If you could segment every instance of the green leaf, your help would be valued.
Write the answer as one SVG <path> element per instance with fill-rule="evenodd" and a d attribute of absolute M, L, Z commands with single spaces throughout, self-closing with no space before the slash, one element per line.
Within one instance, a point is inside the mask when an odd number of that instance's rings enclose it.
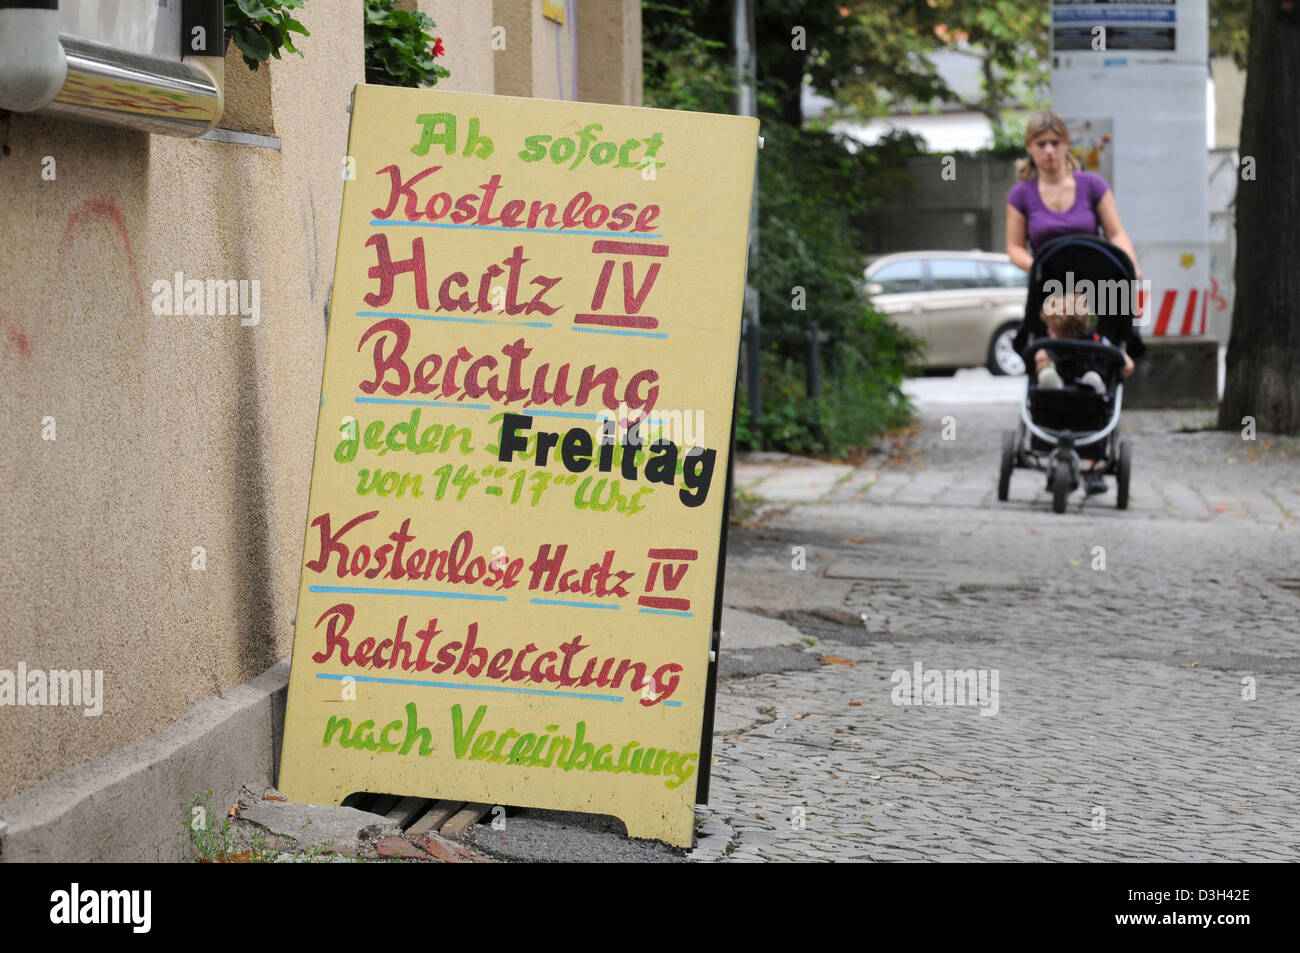
<path fill-rule="evenodd" d="M 249 19 L 261 19 L 272 16 L 271 12 L 264 4 L 261 0 L 235 0 L 240 11 Z"/>
<path fill-rule="evenodd" d="M 233 40 L 247 62 L 251 64 L 263 62 L 269 57 L 271 50 L 269 42 L 260 34 L 252 30 L 242 30 L 233 34 Z M 251 68 L 257 68 L 254 64 Z"/>

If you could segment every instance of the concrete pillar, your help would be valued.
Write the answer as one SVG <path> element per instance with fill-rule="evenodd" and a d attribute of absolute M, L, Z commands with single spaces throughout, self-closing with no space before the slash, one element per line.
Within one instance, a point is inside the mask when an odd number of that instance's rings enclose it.
<path fill-rule="evenodd" d="M 583 101 L 642 106 L 642 77 L 641 10 L 639 0 L 609 0 L 599 3 L 587 1 L 578 4 L 578 57 L 585 66 L 578 77 L 578 98 Z"/>
<path fill-rule="evenodd" d="M 541 0 L 495 0 L 492 4 L 493 28 L 503 28 L 505 49 L 494 52 L 494 81 L 496 94 L 512 96 L 533 96 L 534 20 L 540 18 Z"/>
<path fill-rule="evenodd" d="M 494 0 L 492 7 L 492 28 L 503 27 L 506 49 L 494 53 L 495 94 L 631 105 L 642 104 L 641 67 L 641 21 L 639 0 Z"/>

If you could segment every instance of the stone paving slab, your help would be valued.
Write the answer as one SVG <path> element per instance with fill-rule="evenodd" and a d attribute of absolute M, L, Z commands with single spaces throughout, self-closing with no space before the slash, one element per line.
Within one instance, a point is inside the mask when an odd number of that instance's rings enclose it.
<path fill-rule="evenodd" d="M 1114 490 L 1086 501 L 1077 493 L 1067 514 L 1053 515 L 1041 475 L 1017 470 L 1008 503 L 995 501 L 998 435 L 1006 414 L 996 408 L 953 408 L 962 441 L 943 442 L 936 408 L 926 410 L 910 460 L 871 460 L 817 501 L 771 513 L 758 530 L 736 534 L 729 544 L 727 604 L 782 616 L 840 661 L 808 670 L 729 679 L 720 684 L 711 803 L 699 812 L 732 833 L 692 858 L 732 862 L 847 861 L 1281 861 L 1300 856 L 1300 464 L 1300 440 L 1243 449 L 1235 434 L 1177 431 L 1197 414 L 1125 413 L 1136 451 L 1129 510 L 1114 509 Z M 919 662 L 924 670 L 998 674 L 996 715 L 987 704 L 898 704 L 894 691 Z M 804 549 L 806 569 L 791 566 L 791 546 Z M 962 580 L 1005 581 L 1008 585 L 957 585 Z"/>
<path fill-rule="evenodd" d="M 736 464 L 734 478 L 741 487 L 767 500 L 785 502 L 801 502 L 818 500 L 830 492 L 839 481 L 852 474 L 854 468 L 850 466 L 808 461 L 803 463 L 781 466 Z"/>

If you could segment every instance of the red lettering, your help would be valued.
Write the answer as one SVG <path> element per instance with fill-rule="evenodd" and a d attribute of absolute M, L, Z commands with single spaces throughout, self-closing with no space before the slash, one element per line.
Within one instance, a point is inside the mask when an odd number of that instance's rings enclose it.
<path fill-rule="evenodd" d="M 378 293 L 368 292 L 362 298 L 373 307 L 378 308 L 389 303 L 393 297 L 396 276 L 410 272 L 413 276 L 415 297 L 418 307 L 423 310 L 429 310 L 429 304 L 423 240 L 418 237 L 412 239 L 412 258 L 395 261 L 390 256 L 387 236 L 382 233 L 376 233 L 366 240 L 365 247 L 375 247 L 377 263 L 368 269 L 368 277 L 380 280 L 380 289 Z"/>
<path fill-rule="evenodd" d="M 387 173 L 391 175 L 391 189 L 389 203 L 385 209 L 372 209 L 372 215 L 379 219 L 388 219 L 394 210 L 400 198 L 404 196 L 406 200 L 405 213 L 408 220 L 414 221 L 419 219 L 417 208 L 417 199 L 411 187 L 430 174 L 441 169 L 441 166 L 434 166 L 417 173 L 404 183 L 401 180 L 399 166 L 391 165 L 377 171 L 378 176 Z"/>
<path fill-rule="evenodd" d="M 328 566 L 330 554 L 339 555 L 338 577 L 343 579 L 346 575 L 349 552 L 349 548 L 340 542 L 340 538 L 356 526 L 377 516 L 379 511 L 374 510 L 356 517 L 339 529 L 337 533 L 331 534 L 331 522 L 329 513 L 324 513 L 314 519 L 309 525 L 320 528 L 321 548 L 317 558 L 305 564 L 306 568 L 314 572 L 323 572 Z"/>
<path fill-rule="evenodd" d="M 388 318 L 375 322 L 362 336 L 358 345 L 359 352 L 370 337 L 378 332 L 381 336 L 375 341 L 373 358 L 375 373 L 374 381 L 364 381 L 359 384 L 359 389 L 368 394 L 372 394 L 382 385 L 385 392 L 395 396 L 405 392 L 410 385 L 410 373 L 402 357 L 410 341 L 410 329 L 404 321 L 396 318 Z M 392 350 L 386 357 L 383 353 L 383 346 L 386 334 L 392 334 L 394 342 Z M 398 376 L 396 382 L 384 382 L 390 369 Z"/>
<path fill-rule="evenodd" d="M 315 627 L 319 628 L 321 623 L 328 619 L 325 651 L 312 654 L 312 660 L 320 665 L 330 660 L 336 647 L 340 649 L 340 659 L 343 665 L 351 664 L 351 659 L 348 653 L 349 643 L 342 635 L 349 629 L 356 611 L 352 605 L 345 603 L 340 603 L 327 610 L 318 620 Z"/>

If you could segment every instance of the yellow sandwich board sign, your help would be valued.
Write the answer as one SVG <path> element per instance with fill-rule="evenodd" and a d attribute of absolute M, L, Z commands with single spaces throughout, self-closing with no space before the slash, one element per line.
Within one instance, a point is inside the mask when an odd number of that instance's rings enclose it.
<path fill-rule="evenodd" d="M 366 791 L 611 814 L 623 818 L 631 835 L 690 845 L 701 751 L 757 128 L 750 118 L 359 85 L 355 92 L 279 784 L 292 800 L 337 803 L 352 792 Z"/>

